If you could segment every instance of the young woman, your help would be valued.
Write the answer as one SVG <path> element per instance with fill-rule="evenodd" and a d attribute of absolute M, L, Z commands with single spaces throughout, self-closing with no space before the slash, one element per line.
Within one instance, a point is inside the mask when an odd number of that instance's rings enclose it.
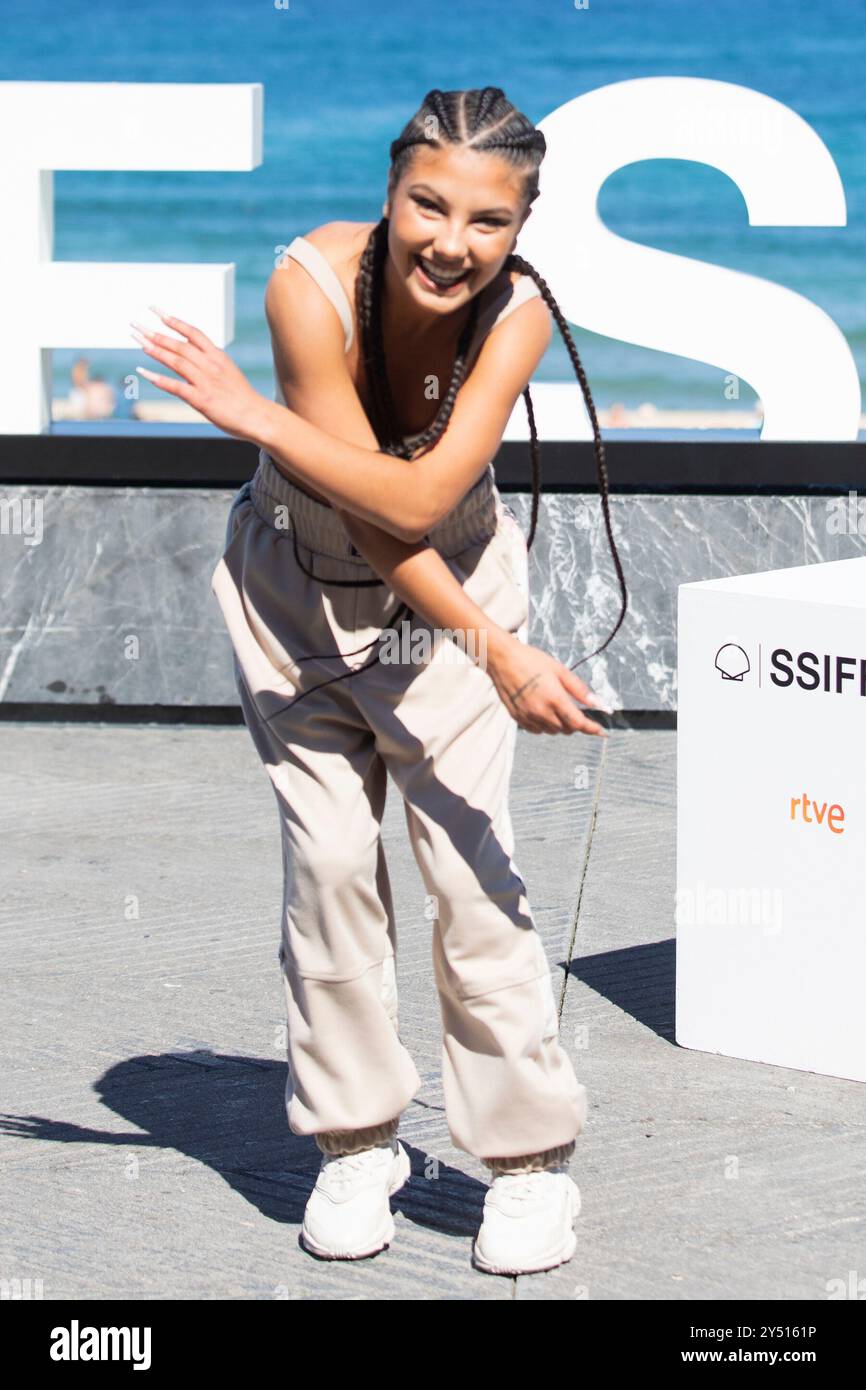
<path fill-rule="evenodd" d="M 330 223 L 294 240 L 268 285 L 265 301 L 279 390 L 273 403 L 256 393 L 229 358 L 192 326 L 156 311 L 176 334 L 140 338 L 150 355 L 183 379 L 143 373 L 230 433 L 260 446 L 259 469 L 232 501 L 223 553 L 211 581 L 233 643 L 235 676 L 245 720 L 277 794 L 283 847 L 284 894 L 279 954 L 288 1016 L 287 1116 L 293 1133 L 314 1135 L 323 1157 L 303 1222 L 302 1243 L 321 1257 L 355 1258 L 381 1250 L 395 1234 L 389 1199 L 410 1175 L 408 1155 L 396 1138 L 400 1115 L 420 1087 L 420 1077 L 398 1034 L 393 903 L 380 837 L 388 771 L 402 792 L 412 846 L 426 886 L 443 1031 L 442 1074 L 448 1126 L 454 1144 L 481 1159 L 493 1176 L 473 1254 L 478 1269 L 511 1274 L 547 1269 L 572 1257 L 580 1195 L 567 1166 L 586 1117 L 586 1095 L 561 1044 L 547 960 L 515 862 L 507 794 L 516 732 L 607 735 L 575 702 L 606 709 L 569 667 L 527 643 L 529 548 L 497 489 L 491 462 L 520 393 L 529 409 L 533 457 L 532 542 L 538 510 L 538 457 L 528 384 L 551 338 L 551 314 L 565 339 L 593 421 L 606 524 L 623 594 L 622 623 L 627 597 L 609 521 L 604 460 L 592 398 L 565 321 L 542 277 L 513 251 L 536 196 L 545 137 L 495 89 L 431 93 L 393 145 L 383 218 L 376 224 Z M 386 660 L 383 637 L 406 636 L 429 638 L 424 659 Z"/>

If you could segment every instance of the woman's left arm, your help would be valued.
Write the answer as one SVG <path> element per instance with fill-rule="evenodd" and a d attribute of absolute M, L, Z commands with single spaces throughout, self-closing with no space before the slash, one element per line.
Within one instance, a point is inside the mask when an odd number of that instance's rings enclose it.
<path fill-rule="evenodd" d="M 138 369 L 163 390 L 185 401 L 225 432 L 263 447 L 286 475 L 322 493 L 333 504 L 409 543 L 422 539 L 472 487 L 498 449 L 509 416 L 551 338 L 550 313 L 541 300 L 531 298 L 488 335 L 466 382 L 458 393 L 446 431 L 433 447 L 410 461 L 348 443 L 255 391 L 239 368 L 199 330 L 172 316 L 159 315 L 181 339 L 155 333 L 139 340 L 147 354 L 177 372 L 181 381 Z"/>

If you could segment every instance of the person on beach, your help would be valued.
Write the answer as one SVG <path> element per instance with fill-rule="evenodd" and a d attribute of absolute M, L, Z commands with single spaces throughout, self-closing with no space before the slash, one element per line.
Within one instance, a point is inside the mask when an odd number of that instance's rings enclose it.
<path fill-rule="evenodd" d="M 496 86 L 464 91 L 432 90 L 392 146 L 386 198 L 378 223 L 331 222 L 293 240 L 267 286 L 265 305 L 273 348 L 277 396 L 268 402 L 200 330 L 156 310 L 172 333 L 138 337 L 150 356 L 179 373 L 180 380 L 140 369 L 156 385 L 190 403 L 222 430 L 259 446 L 258 470 L 234 497 L 212 585 L 233 645 L 235 679 L 247 727 L 273 785 L 280 819 L 284 872 L 280 964 L 288 1018 L 286 1108 L 292 1133 L 313 1136 L 323 1156 L 303 1220 L 301 1243 L 318 1257 L 354 1259 L 383 1250 L 395 1233 L 389 1199 L 410 1177 L 410 1160 L 397 1135 L 401 1116 L 422 1082 L 398 1031 L 395 915 L 380 834 L 389 771 L 403 797 L 410 841 L 425 884 L 442 1025 L 442 1076 L 447 1125 L 454 1145 L 478 1158 L 492 1174 L 472 1259 L 486 1273 L 519 1274 L 549 1269 L 572 1258 L 580 1194 L 568 1166 L 587 1115 L 587 1094 L 561 1044 L 548 962 L 517 865 L 507 795 L 517 731 L 608 736 L 577 704 L 606 709 L 571 668 L 528 643 L 528 556 L 539 508 L 538 454 L 528 384 L 550 341 L 553 319 L 563 335 L 592 419 L 606 525 L 621 588 L 623 620 L 628 597 L 610 526 L 603 452 L 594 405 L 569 329 L 544 279 L 513 250 L 536 197 L 545 138 Z M 529 414 L 533 468 L 532 514 L 528 544 L 496 486 L 492 461 L 519 395 Z M 400 632 L 400 619 L 430 639 L 427 660 L 385 660 L 382 638 Z"/>
<path fill-rule="evenodd" d="M 117 395 L 114 388 L 99 374 L 90 375 L 88 358 L 80 357 L 73 364 L 70 374 L 71 385 L 67 400 L 69 405 L 69 418 L 75 419 L 92 420 L 109 418 L 115 414 Z"/>

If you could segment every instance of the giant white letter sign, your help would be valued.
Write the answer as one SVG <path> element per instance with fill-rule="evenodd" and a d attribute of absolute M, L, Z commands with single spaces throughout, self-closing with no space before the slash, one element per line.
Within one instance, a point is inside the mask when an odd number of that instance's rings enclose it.
<path fill-rule="evenodd" d="M 564 104 L 539 123 L 548 143 L 540 174 L 541 193 L 515 248 L 543 273 L 568 320 L 602 335 L 709 363 L 750 383 L 764 404 L 763 440 L 855 440 L 858 434 L 861 394 L 856 366 L 845 338 L 829 315 L 799 294 L 761 278 L 632 243 L 607 229 L 596 213 L 597 194 L 611 172 L 636 161 L 674 157 L 708 164 L 725 172 L 742 192 L 752 226 L 846 226 L 846 197 L 832 156 L 814 130 L 786 105 L 751 89 L 721 81 L 681 77 L 656 77 L 619 82 L 586 93 Z M 591 427 L 578 386 L 536 384 L 532 387 L 542 437 L 591 438 Z"/>
<path fill-rule="evenodd" d="M 234 264 L 203 264 L 64 262 L 53 261 L 53 170 L 250 170 L 262 163 L 262 84 L 217 84 L 2 82 L 0 88 L 0 301 L 3 316 L 0 325 L 0 433 L 40 433 L 50 425 L 51 350 L 55 348 L 130 348 L 129 320 L 150 320 L 145 307 L 152 302 L 199 326 L 221 348 L 233 335 Z"/>

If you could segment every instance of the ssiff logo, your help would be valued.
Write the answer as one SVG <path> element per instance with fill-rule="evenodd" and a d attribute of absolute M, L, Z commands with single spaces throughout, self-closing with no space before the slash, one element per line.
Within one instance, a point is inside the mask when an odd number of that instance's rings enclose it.
<path fill-rule="evenodd" d="M 836 694 L 855 693 L 866 699 L 866 657 L 803 650 L 796 653 L 783 647 L 777 647 L 770 651 L 767 674 L 769 680 L 776 689 L 799 689 L 805 692 L 821 691 Z M 757 642 L 757 666 L 753 668 L 745 649 L 737 642 L 725 642 L 716 652 L 714 664 L 723 680 L 743 683 L 744 676 L 754 669 L 758 690 L 764 689 L 763 643 Z"/>

